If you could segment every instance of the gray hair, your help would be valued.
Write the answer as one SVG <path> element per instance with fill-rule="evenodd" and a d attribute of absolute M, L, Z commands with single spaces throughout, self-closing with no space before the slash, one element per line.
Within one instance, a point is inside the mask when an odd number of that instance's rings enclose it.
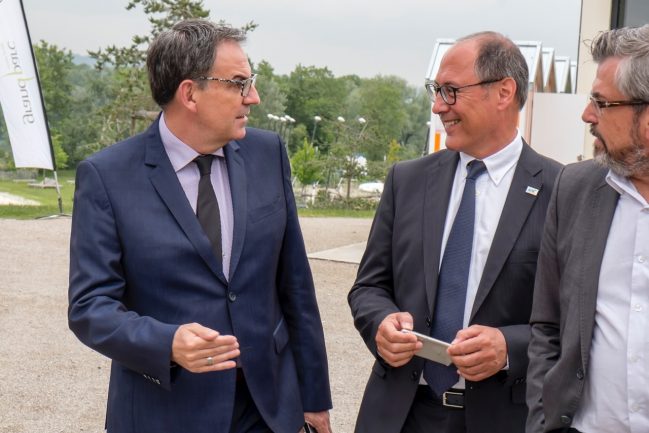
<path fill-rule="evenodd" d="M 215 61 L 217 48 L 221 43 L 229 41 L 239 43 L 245 42 L 246 36 L 242 30 L 226 26 L 217 25 L 207 20 L 195 19 L 178 22 L 170 29 L 159 33 L 148 48 L 146 63 L 152 96 L 156 103 L 162 107 L 168 104 L 174 97 L 176 91 L 181 82 L 186 79 L 192 79 L 209 74 Z M 204 82 L 199 82 L 199 86 L 205 86 Z"/>
<path fill-rule="evenodd" d="M 523 55 L 517 45 L 511 40 L 498 32 L 486 31 L 472 34 L 459 39 L 458 42 L 472 40 L 477 40 L 479 44 L 478 53 L 475 63 L 475 73 L 480 81 L 510 77 L 516 82 L 516 98 L 520 110 L 524 106 L 528 95 L 529 75 L 527 63 Z"/>
<path fill-rule="evenodd" d="M 618 67 L 615 78 L 618 89 L 629 98 L 634 99 L 649 101 L 649 23 L 640 27 L 632 28 L 628 27 L 602 32 L 591 43 L 591 53 L 594 61 L 600 63 L 609 58 L 617 57 L 622 59 Z M 633 107 L 641 112 L 646 106 Z"/>

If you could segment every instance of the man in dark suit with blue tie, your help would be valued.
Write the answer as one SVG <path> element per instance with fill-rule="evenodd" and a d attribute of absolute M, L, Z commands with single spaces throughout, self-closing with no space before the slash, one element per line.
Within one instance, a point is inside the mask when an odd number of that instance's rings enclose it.
<path fill-rule="evenodd" d="M 260 103 L 247 58 L 240 45 L 246 39 L 242 31 L 200 20 L 188 20 L 157 36 L 148 50 L 147 65 L 152 93 L 163 112 L 147 131 L 93 155 L 78 166 L 72 226 L 69 301 L 69 326 L 83 343 L 112 359 L 106 425 L 108 433 L 190 433 L 299 432 L 306 419 L 321 433 L 330 432 L 328 411 L 331 403 L 324 338 L 311 275 L 300 230 L 290 180 L 289 164 L 284 146 L 276 133 L 246 128 L 250 106 Z"/>
<path fill-rule="evenodd" d="M 447 132 L 446 150 L 415 160 L 396 164 L 389 173 L 356 280 L 348 296 L 356 327 L 376 360 L 365 391 L 356 426 L 357 433 L 518 433 L 524 430 L 526 414 L 525 397 L 525 377 L 528 361 L 529 321 L 538 250 L 547 207 L 559 164 L 534 152 L 524 141 L 517 130 L 519 113 L 527 98 L 528 72 L 523 54 L 512 41 L 495 32 L 483 32 L 460 39 L 443 57 L 436 78 L 426 83 L 435 113 L 439 115 Z M 402 330 L 412 330 L 452 343 L 448 351 L 454 365 L 446 367 L 415 355 L 423 344 Z"/>

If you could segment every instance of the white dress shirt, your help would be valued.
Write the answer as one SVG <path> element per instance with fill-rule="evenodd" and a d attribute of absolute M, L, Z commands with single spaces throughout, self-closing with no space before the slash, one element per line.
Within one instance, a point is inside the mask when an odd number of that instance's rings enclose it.
<path fill-rule="evenodd" d="M 159 130 L 164 147 L 183 190 L 195 214 L 196 212 L 200 175 L 198 167 L 193 161 L 200 154 L 176 137 L 168 128 L 164 119 L 164 115 L 160 115 Z M 227 166 L 225 161 L 223 147 L 214 152 L 215 157 L 212 162 L 211 175 L 211 180 L 219 207 L 221 226 L 222 254 L 222 263 L 224 276 L 229 280 L 229 269 L 231 257 L 233 230 L 233 208 Z"/>
<path fill-rule="evenodd" d="M 463 323 L 463 327 L 467 327 L 478 288 L 489 252 L 511 184 L 517 163 L 523 147 L 522 137 L 518 133 L 514 140 L 498 152 L 482 160 L 488 171 L 476 180 L 476 197 L 474 235 L 468 280 Z M 460 159 L 458 163 L 453 184 L 445 223 L 440 257 L 442 258 L 451 229 L 462 198 L 467 172 L 467 164 L 475 158 L 460 152 Z M 465 381 L 461 376 L 459 382 L 453 388 L 465 388 Z"/>
<path fill-rule="evenodd" d="M 649 205 L 629 180 L 610 172 L 605 179 L 620 195 L 608 236 L 599 276 L 594 329 L 587 374 L 581 404 L 574 418 L 573 427 L 585 432 L 640 433 L 649 432 L 649 299 Z"/>
<path fill-rule="evenodd" d="M 467 328 L 474 301 L 494 235 L 511 185 L 516 164 L 520 156 L 523 144 L 519 134 L 512 142 L 498 152 L 482 160 L 488 171 L 476 180 L 476 198 L 474 236 L 468 281 L 463 326 Z M 445 223 L 440 257 L 443 257 L 446 245 L 461 199 L 467 174 L 467 164 L 475 158 L 460 152 L 460 160 L 457 167 Z"/>

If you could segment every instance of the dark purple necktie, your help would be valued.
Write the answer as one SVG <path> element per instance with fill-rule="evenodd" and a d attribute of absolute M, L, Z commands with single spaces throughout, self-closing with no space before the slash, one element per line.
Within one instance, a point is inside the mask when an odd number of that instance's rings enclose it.
<path fill-rule="evenodd" d="M 200 175 L 196 213 L 199 221 L 212 246 L 213 253 L 220 264 L 222 260 L 221 229 L 219 206 L 211 181 L 211 166 L 214 155 L 209 154 L 207 155 L 202 155 L 194 159 L 199 169 Z"/>

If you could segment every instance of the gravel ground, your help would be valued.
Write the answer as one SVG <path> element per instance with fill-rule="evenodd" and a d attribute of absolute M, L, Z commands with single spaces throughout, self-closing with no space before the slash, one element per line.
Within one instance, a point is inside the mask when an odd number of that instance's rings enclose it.
<path fill-rule="evenodd" d="M 103 432 L 109 363 L 106 358 L 82 345 L 67 328 L 67 298 L 69 219 L 58 219 L 21 221 L 0 219 L 0 371 L 4 379 L 0 380 L 0 433 L 42 433 Z M 360 400 L 371 365 L 371 357 L 354 328 L 345 297 L 357 271 L 357 265 L 316 260 L 311 261 L 327 343 L 334 408 L 331 414 L 334 433 L 352 433 Z M 371 221 L 367 219 L 323 218 L 303 218 L 301 222 L 307 249 L 310 253 L 366 240 Z"/>

